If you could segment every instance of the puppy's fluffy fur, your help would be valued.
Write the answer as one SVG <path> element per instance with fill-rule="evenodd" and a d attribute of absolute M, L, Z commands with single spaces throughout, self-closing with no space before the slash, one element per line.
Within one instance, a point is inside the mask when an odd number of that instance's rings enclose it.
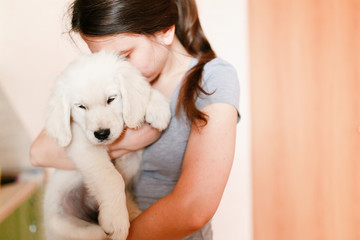
<path fill-rule="evenodd" d="M 103 239 L 107 237 L 118 240 L 126 239 L 129 227 L 129 221 L 137 216 L 140 211 L 128 192 L 129 186 L 138 173 L 140 168 L 142 151 L 132 152 L 112 162 L 108 155 L 106 146 L 118 138 L 122 133 L 125 127 L 135 128 L 140 127 L 144 120 L 159 130 L 164 130 L 168 125 L 171 115 L 168 101 L 160 93 L 153 89 L 149 84 L 131 64 L 113 53 L 100 52 L 95 54 L 81 55 L 71 64 L 65 70 L 58 79 L 49 103 L 45 128 L 48 134 L 56 139 L 60 145 L 65 147 L 68 155 L 76 165 L 77 171 L 70 171 L 56 170 L 50 179 L 46 189 L 44 203 L 44 215 L 45 229 L 48 239 L 54 240 Z"/>

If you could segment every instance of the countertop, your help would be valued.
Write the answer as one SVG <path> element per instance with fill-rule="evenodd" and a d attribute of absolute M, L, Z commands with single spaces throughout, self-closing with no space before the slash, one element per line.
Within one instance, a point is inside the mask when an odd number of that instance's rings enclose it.
<path fill-rule="evenodd" d="M 5 219 L 18 207 L 30 197 L 39 187 L 43 185 L 44 181 L 44 177 L 45 175 L 43 171 L 37 171 L 35 172 L 23 174 L 19 176 L 19 180 L 17 182 L 11 183 L 1 186 L 0 191 L 0 223 Z"/>

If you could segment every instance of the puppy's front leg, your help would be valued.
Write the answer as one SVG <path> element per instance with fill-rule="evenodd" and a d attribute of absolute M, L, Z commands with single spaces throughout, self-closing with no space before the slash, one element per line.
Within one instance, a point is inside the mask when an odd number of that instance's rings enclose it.
<path fill-rule="evenodd" d="M 73 141 L 67 150 L 73 161 L 83 177 L 84 182 L 90 194 L 93 195 L 98 202 L 99 206 L 99 222 L 104 231 L 109 234 L 110 238 L 114 240 L 125 240 L 128 234 L 130 223 L 126 203 L 125 184 L 122 177 L 112 164 L 105 148 L 101 146 L 95 146 L 88 142 L 85 135 L 80 131 L 73 129 Z"/>
<path fill-rule="evenodd" d="M 168 126 L 171 117 L 170 104 L 168 100 L 158 91 L 154 89 L 152 89 L 150 99 L 147 106 L 145 120 L 153 126 L 153 127 L 158 129 L 162 131 L 163 130 Z"/>

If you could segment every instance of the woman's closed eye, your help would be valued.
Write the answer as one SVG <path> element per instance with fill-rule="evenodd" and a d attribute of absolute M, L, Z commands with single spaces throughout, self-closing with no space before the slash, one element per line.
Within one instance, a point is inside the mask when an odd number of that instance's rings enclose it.
<path fill-rule="evenodd" d="M 132 51 L 133 50 L 128 50 L 126 51 L 122 51 L 118 54 L 121 56 L 126 59 L 129 59 L 131 55 Z"/>

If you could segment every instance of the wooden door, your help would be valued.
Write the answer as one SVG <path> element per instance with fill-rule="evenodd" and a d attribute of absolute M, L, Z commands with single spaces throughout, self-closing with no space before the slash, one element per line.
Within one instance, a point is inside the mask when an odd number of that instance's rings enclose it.
<path fill-rule="evenodd" d="M 360 0 L 249 0 L 251 105 L 252 133 L 253 187 L 254 240 L 360 240 Z"/>

